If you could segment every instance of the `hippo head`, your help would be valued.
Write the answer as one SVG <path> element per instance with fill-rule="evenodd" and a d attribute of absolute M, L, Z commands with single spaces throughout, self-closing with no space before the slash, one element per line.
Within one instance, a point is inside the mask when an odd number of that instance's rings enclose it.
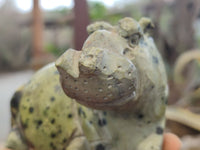
<path fill-rule="evenodd" d="M 77 51 L 72 49 L 67 50 L 56 62 L 56 66 L 60 74 L 60 78 L 63 90 L 69 97 L 73 98 L 78 102 L 86 106 L 98 109 L 110 109 L 123 106 L 125 104 L 131 101 L 133 102 L 137 102 L 140 91 L 141 92 L 140 74 L 141 70 L 135 66 L 139 64 L 135 58 L 134 51 L 138 51 L 142 47 L 141 43 L 145 38 L 145 34 L 144 32 L 148 27 L 150 30 L 151 26 L 150 21 L 143 19 L 142 22 L 146 22 L 141 24 L 131 18 L 125 18 L 119 21 L 118 25 L 114 26 L 104 22 L 99 22 L 92 24 L 87 28 L 89 36 L 85 42 L 81 51 Z"/>

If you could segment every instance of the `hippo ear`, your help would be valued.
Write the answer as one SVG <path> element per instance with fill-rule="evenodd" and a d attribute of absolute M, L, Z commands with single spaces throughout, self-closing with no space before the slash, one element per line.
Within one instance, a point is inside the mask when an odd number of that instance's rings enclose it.
<path fill-rule="evenodd" d="M 150 18 L 144 17 L 142 17 L 139 21 L 139 23 L 145 35 L 147 33 L 148 34 L 152 33 L 151 32 L 155 27 L 155 26 Z"/>
<path fill-rule="evenodd" d="M 87 31 L 89 35 L 90 34 L 98 30 L 106 30 L 111 31 L 113 28 L 113 26 L 108 23 L 104 22 L 96 22 L 92 24 L 87 27 Z"/>
<path fill-rule="evenodd" d="M 120 21 L 119 19 L 118 26 L 118 31 L 120 36 L 121 34 L 121 36 L 126 38 L 132 36 L 132 35 L 137 33 L 142 34 L 141 31 L 141 30 L 140 26 L 138 22 L 132 18 L 128 17 L 126 17 L 122 19 Z"/>

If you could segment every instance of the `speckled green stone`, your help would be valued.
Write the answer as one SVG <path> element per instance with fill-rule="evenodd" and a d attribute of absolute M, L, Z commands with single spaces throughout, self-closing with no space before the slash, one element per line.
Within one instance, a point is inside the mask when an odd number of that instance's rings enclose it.
<path fill-rule="evenodd" d="M 76 51 L 72 49 L 67 50 L 56 62 L 48 65 L 37 72 L 28 83 L 21 87 L 14 95 L 11 101 L 12 123 L 12 129 L 7 141 L 7 147 L 16 150 L 27 150 L 30 148 L 37 150 L 161 150 L 165 119 L 165 110 L 168 91 L 166 74 L 162 59 L 150 35 L 153 25 L 150 19 L 146 18 L 142 18 L 139 22 L 131 18 L 123 18 L 115 27 L 105 22 L 98 22 L 88 26 L 88 33 L 90 34 L 83 46 L 82 51 Z"/>

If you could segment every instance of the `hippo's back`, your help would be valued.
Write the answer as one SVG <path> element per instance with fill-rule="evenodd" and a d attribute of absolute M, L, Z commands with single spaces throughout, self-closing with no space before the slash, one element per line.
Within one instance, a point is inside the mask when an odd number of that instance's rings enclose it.
<path fill-rule="evenodd" d="M 73 101 L 63 93 L 59 81 L 59 75 L 53 63 L 43 68 L 36 73 L 31 79 L 23 88 L 22 90 L 18 91 L 18 96 L 20 93 L 20 101 L 18 98 L 18 106 L 17 111 L 18 109 L 17 117 L 13 119 L 17 124 L 22 129 L 21 132 L 25 140 L 28 145 L 37 149 L 44 149 L 42 150 L 51 149 L 62 149 L 67 146 L 68 140 L 72 135 L 76 129 L 75 116 L 73 109 Z M 11 106 L 12 108 L 12 103 L 17 103 L 12 99 Z"/>

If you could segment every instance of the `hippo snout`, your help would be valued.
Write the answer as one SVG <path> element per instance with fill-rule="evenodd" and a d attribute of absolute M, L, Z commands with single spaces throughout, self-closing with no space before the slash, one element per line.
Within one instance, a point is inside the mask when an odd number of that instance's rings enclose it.
<path fill-rule="evenodd" d="M 137 81 L 137 71 L 133 63 L 126 58 L 122 55 L 102 48 L 90 47 L 92 48 L 86 48 L 79 52 L 71 49 L 65 52 L 56 62 L 56 66 L 61 76 L 61 81 L 64 92 L 69 96 L 75 99 L 80 103 L 86 105 L 90 107 L 97 108 L 105 107 L 111 105 L 120 105 L 126 102 L 130 97 L 133 98 L 138 84 Z"/>

